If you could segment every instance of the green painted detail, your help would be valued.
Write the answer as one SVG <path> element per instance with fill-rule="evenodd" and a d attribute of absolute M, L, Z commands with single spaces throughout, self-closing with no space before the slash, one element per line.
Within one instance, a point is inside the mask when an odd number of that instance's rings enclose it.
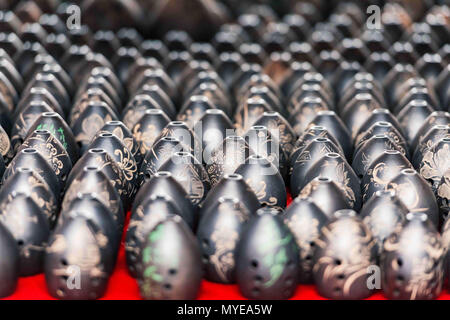
<path fill-rule="evenodd" d="M 162 235 L 164 228 L 165 227 L 161 224 L 160 223 L 151 233 L 150 231 L 149 237 L 149 241 L 153 243 L 154 242 L 160 239 Z"/>
<path fill-rule="evenodd" d="M 55 136 L 61 143 L 66 150 L 67 148 L 67 143 L 65 137 L 64 129 L 61 127 L 57 129 L 53 124 L 49 125 L 50 124 L 39 124 L 36 128 L 36 130 L 47 130 Z"/>
<path fill-rule="evenodd" d="M 146 263 L 150 262 L 151 258 L 151 249 L 152 248 L 148 247 L 143 250 L 143 262 Z"/>
<path fill-rule="evenodd" d="M 148 296 L 152 296 L 157 295 L 158 291 L 157 286 L 155 287 L 154 283 L 156 282 L 160 283 L 164 280 L 163 276 L 159 273 L 157 266 L 153 263 L 157 263 L 161 260 L 161 255 L 159 249 L 149 246 L 144 248 L 142 252 L 142 262 L 149 266 L 145 268 L 143 275 L 145 282 L 143 289 L 144 295 Z M 152 244 L 161 239 L 164 231 L 164 225 L 159 224 L 153 231 L 152 230 L 148 236 L 149 243 Z"/>
<path fill-rule="evenodd" d="M 282 238 L 281 239 L 281 235 L 278 231 L 278 227 L 273 220 L 271 224 L 265 224 L 263 233 L 266 235 L 266 240 L 259 248 L 260 253 L 264 256 L 263 261 L 264 265 L 269 268 L 270 272 L 270 278 L 264 285 L 265 287 L 269 287 L 273 285 L 281 276 L 286 265 L 288 260 L 286 247 L 293 239 L 289 233 L 286 237 Z"/>

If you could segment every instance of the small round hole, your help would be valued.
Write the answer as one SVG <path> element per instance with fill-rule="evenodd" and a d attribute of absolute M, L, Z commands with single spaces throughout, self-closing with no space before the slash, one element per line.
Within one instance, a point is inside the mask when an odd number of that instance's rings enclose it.
<path fill-rule="evenodd" d="M 400 268 L 401 266 L 402 268 L 403 262 L 401 258 L 398 258 L 397 260 L 397 264 Z"/>
<path fill-rule="evenodd" d="M 65 266 L 68 266 L 68 264 L 67 260 L 63 259 L 61 259 L 61 264 Z"/>
<path fill-rule="evenodd" d="M 173 275 L 171 276 L 176 275 L 177 271 L 176 269 L 169 269 L 169 275 Z"/>
<path fill-rule="evenodd" d="M 166 290 L 170 290 L 172 288 L 171 284 L 167 283 L 165 284 L 164 285 L 164 289 Z"/>
<path fill-rule="evenodd" d="M 254 268 L 258 268 L 258 261 L 254 260 L 251 261 L 251 266 Z"/>
<path fill-rule="evenodd" d="M 339 259 L 335 259 L 334 263 L 337 265 L 341 265 L 342 263 L 343 262 Z"/>
<path fill-rule="evenodd" d="M 252 291 L 253 296 L 259 296 L 260 294 L 260 290 L 257 288 L 253 288 Z"/>
<path fill-rule="evenodd" d="M 18 246 L 23 246 L 24 245 L 24 241 L 22 240 L 18 240 L 17 242 Z"/>
<path fill-rule="evenodd" d="M 263 280 L 263 277 L 260 275 L 255 275 L 254 278 L 254 280 L 256 284 L 260 284 Z"/>

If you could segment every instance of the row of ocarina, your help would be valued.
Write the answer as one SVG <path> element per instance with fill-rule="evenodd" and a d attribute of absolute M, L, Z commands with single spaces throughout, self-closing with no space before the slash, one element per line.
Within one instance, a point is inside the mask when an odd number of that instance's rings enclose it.
<path fill-rule="evenodd" d="M 62 202 L 61 222 L 50 239 L 45 260 L 48 266 L 47 279 L 51 294 L 61 298 L 95 298 L 101 296 L 114 263 L 123 222 L 122 201 L 126 208 L 131 203 L 141 181 L 155 179 L 161 175 L 156 171 L 169 172 L 181 187 L 176 194 L 187 194 L 182 198 L 190 200 L 193 211 L 189 213 L 188 201 L 174 203 L 188 210 L 181 215 L 194 230 L 201 229 L 201 214 L 196 213 L 198 206 L 204 214 L 208 197 L 213 205 L 218 203 L 219 187 L 226 192 L 234 188 L 222 186 L 229 180 L 246 181 L 238 196 L 252 214 L 261 204 L 283 208 L 287 201 L 283 178 L 288 179 L 288 166 L 280 172 L 272 170 L 274 164 L 290 153 L 294 146 L 296 134 L 280 112 L 269 110 L 256 119 L 245 138 L 234 135 L 228 137 L 213 135 L 215 131 L 223 132 L 231 127 L 225 117 L 234 113 L 226 108 L 241 96 L 249 95 L 242 105 L 251 99 L 262 104 L 272 105 L 271 100 L 273 79 L 260 73 L 262 68 L 252 64 L 241 64 L 231 96 L 227 96 L 228 86 L 222 84 L 221 78 L 207 62 L 190 61 L 182 72 L 178 70 L 178 82 L 171 79 L 156 59 L 126 59 L 118 73 L 130 96 L 130 102 L 123 112 L 123 124 L 116 121 L 104 123 L 121 111 L 120 82 L 115 81 L 114 73 L 104 57 L 93 53 L 85 47 L 74 47 L 70 54 L 83 61 L 69 73 L 77 85 L 73 107 L 70 102 L 70 94 L 64 94 L 62 80 L 64 72 L 54 64 L 54 69 L 35 74 L 30 81 L 29 90 L 22 91 L 22 99 L 30 99 L 31 92 L 43 86 L 58 100 L 53 109 L 34 113 L 38 115 L 15 146 L 19 151 L 9 166 L 5 179 L 25 169 L 39 175 L 53 193 L 56 205 Z M 86 291 L 68 290 L 67 281 L 76 265 L 80 266 Z M 29 250 L 42 251 L 46 235 L 35 242 L 16 238 L 23 255 L 29 255 Z M 160 276 L 152 274 L 153 256 L 145 255 L 141 264 L 148 266 L 140 277 L 143 284 L 149 279 L 163 284 Z M 147 188 L 154 183 L 147 182 L 140 190 L 141 198 L 161 201 L 162 186 L 152 191 Z M 211 123 L 203 131 L 211 128 L 211 134 L 203 134 L 198 141 L 192 129 L 197 119 Z M 269 138 L 279 132 L 280 140 L 279 160 L 268 152 Z M 4 193 L 11 196 L 4 202 L 9 206 L 16 201 L 18 186 L 8 190 L 5 183 Z M 336 113 L 325 112 L 333 119 L 324 128 L 329 131 L 340 125 Z M 212 148 L 211 161 L 207 162 L 197 151 L 206 146 Z M 171 103 L 180 107 L 177 118 L 181 121 L 170 122 Z M 55 223 L 57 209 L 47 209 L 50 226 Z M 72 233 L 83 239 L 80 245 L 71 248 Z M 48 202 L 33 200 L 38 205 L 44 213 Z M 312 82 L 324 82 L 318 73 L 312 75 Z M 83 202 L 84 206 L 69 210 L 73 202 Z M 143 252 L 145 233 L 136 247 Z M 42 105 L 42 91 L 37 91 L 37 105 Z M 339 137 L 339 144 L 348 143 L 350 152 L 353 146 L 346 140 Z M 152 298 L 154 282 L 146 283 Z M 367 75 L 363 75 L 363 82 L 375 84 Z M 309 76 L 300 75 L 295 80 L 307 81 Z M 183 93 L 178 95 L 177 84 L 182 84 Z M 24 194 L 34 195 L 27 185 Z M 282 99 L 283 95 L 276 91 L 275 99 Z M 71 129 L 58 114 L 65 116 Z M 24 118 L 22 110 L 16 108 L 20 117 Z M 337 193 L 344 188 L 338 182 Z M 107 209 L 93 209 L 94 204 Z M 43 70 L 50 64 L 42 61 Z M 139 203 L 139 194 L 132 206 Z M 82 222 L 87 215 L 91 222 Z M 171 283 L 164 283 L 164 287 L 171 288 Z M 136 272 L 143 267 L 136 264 Z M 80 150 L 82 157 L 76 162 Z M 168 211 L 176 214 L 177 208 Z M 332 206 L 334 201 L 324 201 Z M 355 183 L 353 191 L 359 190 Z M 23 223 L 29 219 L 18 219 Z M 242 88 L 242 95 L 236 92 Z M 32 263 L 33 268 L 40 265 Z"/>

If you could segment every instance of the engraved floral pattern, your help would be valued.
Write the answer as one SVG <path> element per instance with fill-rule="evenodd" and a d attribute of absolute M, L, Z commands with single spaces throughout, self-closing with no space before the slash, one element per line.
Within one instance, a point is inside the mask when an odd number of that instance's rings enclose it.
<path fill-rule="evenodd" d="M 425 152 L 420 168 L 420 174 L 427 180 L 431 180 L 435 189 L 440 182 L 442 177 L 446 170 L 450 169 L 450 144 L 449 143 L 441 145 L 443 146 L 437 149 L 433 147 Z M 435 145 L 440 147 L 440 144 Z"/>

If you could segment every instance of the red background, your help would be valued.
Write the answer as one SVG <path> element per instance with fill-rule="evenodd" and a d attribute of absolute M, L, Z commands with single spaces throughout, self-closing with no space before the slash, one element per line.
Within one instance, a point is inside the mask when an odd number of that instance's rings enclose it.
<path fill-rule="evenodd" d="M 108 289 L 102 300 L 133 300 L 140 299 L 139 291 L 136 280 L 129 275 L 126 266 L 124 249 L 122 245 L 115 271 L 110 279 Z M 5 299 L 14 300 L 47 300 L 54 299 L 47 292 L 44 275 L 40 274 L 32 277 L 22 278 L 19 281 L 18 287 L 15 293 Z M 199 300 L 234 300 L 245 299 L 240 293 L 237 285 L 228 285 L 218 284 L 207 281 L 203 281 L 199 296 Z M 314 285 L 299 285 L 295 295 L 292 299 L 297 300 L 313 300 L 324 299 L 317 292 Z M 450 292 L 444 290 L 439 299 L 440 300 L 450 300 Z M 373 295 L 368 299 L 375 300 L 385 299 L 381 292 Z M 288 198 L 288 204 L 292 200 Z"/>

